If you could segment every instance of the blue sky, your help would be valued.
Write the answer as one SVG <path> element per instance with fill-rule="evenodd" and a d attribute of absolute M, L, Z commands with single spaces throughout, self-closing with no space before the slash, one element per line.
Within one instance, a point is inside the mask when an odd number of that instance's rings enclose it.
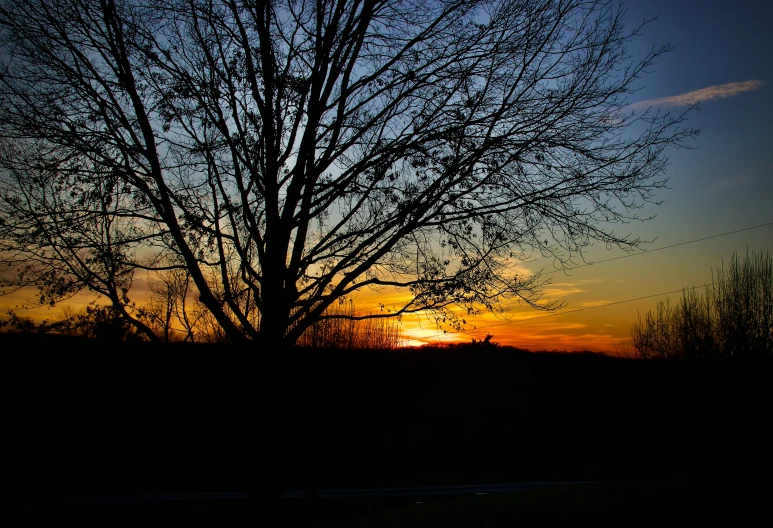
<path fill-rule="evenodd" d="M 687 124 L 702 130 L 691 149 L 670 151 L 671 163 L 667 171 L 671 187 L 655 196 L 664 203 L 658 207 L 646 207 L 644 215 L 658 215 L 652 221 L 621 226 L 620 231 L 654 241 L 643 248 L 650 250 L 718 234 L 773 222 L 773 43 L 773 1 L 673 0 L 630 0 L 626 21 L 631 28 L 648 18 L 657 17 L 629 47 L 634 57 L 640 57 L 653 47 L 668 43 L 677 48 L 659 59 L 640 83 L 641 90 L 630 99 L 634 104 L 646 101 L 678 114 L 686 107 L 678 102 L 701 100 L 701 110 L 690 113 Z M 773 252 L 773 225 L 723 237 L 582 268 L 567 273 L 553 273 L 553 285 L 546 289 L 546 298 L 566 302 L 566 310 L 576 310 L 710 283 L 712 270 L 728 260 L 734 251 L 758 250 Z M 448 338 L 464 340 L 493 333 L 497 342 L 535 349 L 586 349 L 606 351 L 627 341 L 631 324 L 642 314 L 669 296 L 663 296 L 526 321 L 541 314 L 523 307 L 513 307 L 511 323 L 484 315 L 471 322 L 477 329 L 453 336 L 440 334 L 431 322 L 404 321 L 406 336 L 417 342 Z M 622 256 L 622 251 L 593 246 L 586 255 L 589 260 L 596 261 Z M 524 265 L 531 270 L 551 269 L 553 263 L 538 259 Z M 37 318 L 57 316 L 56 310 L 36 313 Z M 14 306 L 20 299 L 6 297 L 1 305 Z M 73 300 L 76 307 L 91 299 Z M 358 308 L 366 308 L 366 298 Z"/>
<path fill-rule="evenodd" d="M 643 28 L 643 34 L 629 47 L 634 56 L 641 56 L 653 46 L 669 43 L 677 48 L 659 59 L 640 83 L 641 89 L 630 102 L 647 101 L 677 114 L 687 108 L 678 101 L 703 99 L 700 110 L 689 113 L 688 125 L 701 129 L 701 134 L 692 144 L 695 149 L 670 151 L 669 188 L 656 197 L 664 202 L 658 207 L 647 207 L 644 212 L 657 215 L 651 222 L 625 225 L 620 230 L 654 241 L 643 248 L 654 249 L 773 221 L 773 30 L 773 2 L 735 1 L 640 0 L 628 2 L 627 24 L 631 27 L 654 15 L 659 18 Z M 566 274 L 556 273 L 546 296 L 566 302 L 567 311 L 711 283 L 712 270 L 727 262 L 735 250 L 743 254 L 748 250 L 773 252 L 773 225 L 692 244 L 582 268 Z M 679 293 L 572 313 L 508 324 L 486 317 L 479 321 L 478 329 L 460 337 L 481 337 L 490 331 L 497 341 L 529 348 L 609 350 L 627 341 L 632 323 L 661 300 L 678 300 Z M 622 251 L 593 246 L 588 253 L 589 260 L 597 261 L 622 255 Z M 542 314 L 516 307 L 514 319 L 528 319 Z M 527 267 L 551 269 L 551 263 L 537 259 Z"/>
<path fill-rule="evenodd" d="M 404 320 L 404 332 L 414 343 L 443 340 L 467 340 L 493 334 L 495 342 L 533 349 L 591 350 L 609 352 L 628 343 L 632 323 L 662 300 L 676 301 L 682 294 L 654 295 L 710 284 L 713 270 L 727 262 L 734 252 L 760 251 L 773 253 L 773 225 L 659 251 L 654 249 L 773 222 L 773 55 L 773 2 L 729 1 L 628 1 L 627 26 L 632 29 L 646 19 L 656 17 L 628 47 L 634 59 L 666 43 L 676 48 L 658 59 L 639 83 L 640 90 L 629 99 L 634 109 L 657 108 L 680 115 L 691 101 L 699 103 L 700 110 L 689 112 L 687 125 L 702 130 L 690 149 L 670 151 L 669 188 L 656 195 L 661 205 L 645 207 L 641 216 L 657 215 L 651 221 L 620 226 L 615 230 L 653 241 L 641 247 L 648 251 L 633 257 L 551 274 L 552 284 L 545 288 L 545 298 L 566 303 L 565 315 L 546 316 L 527 307 L 513 306 L 509 321 L 489 315 L 475 317 L 464 334 L 445 334 L 428 321 Z M 625 255 L 621 250 L 592 246 L 585 257 L 594 262 Z M 523 265 L 530 270 L 554 270 L 551 261 L 537 259 Z M 646 299 L 603 306 L 641 297 Z"/>
<path fill-rule="evenodd" d="M 657 0 L 630 3 L 629 18 L 637 21 L 647 13 L 658 14 L 658 20 L 649 26 L 638 44 L 645 47 L 655 42 L 667 42 L 676 45 L 676 49 L 656 63 L 654 72 L 647 77 L 637 100 L 658 99 L 733 83 L 761 82 L 758 88 L 729 97 L 701 102 L 701 110 L 688 115 L 690 124 L 702 130 L 701 136 L 694 142 L 695 150 L 673 151 L 670 156 L 672 163 L 668 170 L 672 190 L 662 193 L 663 205 L 655 210 L 659 217 L 644 230 L 675 243 L 677 238 L 686 240 L 773 220 L 770 205 L 773 194 L 773 84 L 773 2 L 734 2 L 713 0 L 698 2 Z M 761 230 L 750 240 L 762 245 L 773 240 L 771 230 Z M 716 252 L 702 251 L 707 258 Z"/>

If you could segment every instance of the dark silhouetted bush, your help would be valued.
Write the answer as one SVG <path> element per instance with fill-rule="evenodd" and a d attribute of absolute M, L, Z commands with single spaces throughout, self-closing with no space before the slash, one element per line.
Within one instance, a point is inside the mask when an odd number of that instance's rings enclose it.
<path fill-rule="evenodd" d="M 718 268 L 711 284 L 706 286 L 702 297 L 693 289 L 684 291 L 682 298 L 674 307 L 668 301 L 659 303 L 654 311 L 650 311 L 632 327 L 631 334 L 636 356 L 642 358 L 713 358 L 768 357 L 773 356 L 773 260 L 769 254 L 748 253 L 742 262 L 735 253 L 727 268 Z"/>

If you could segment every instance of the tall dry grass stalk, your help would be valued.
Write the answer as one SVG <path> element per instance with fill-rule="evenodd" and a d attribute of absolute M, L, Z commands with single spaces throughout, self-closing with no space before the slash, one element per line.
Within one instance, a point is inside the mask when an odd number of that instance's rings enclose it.
<path fill-rule="evenodd" d="M 325 311 L 322 318 L 311 326 L 299 339 L 297 344 L 304 347 L 350 349 L 391 349 L 399 347 L 401 342 L 400 322 L 394 319 L 376 318 L 358 320 L 353 318 L 355 314 L 354 304 L 351 300 L 333 305 Z"/>
<path fill-rule="evenodd" d="M 715 286 L 710 290 L 711 301 L 715 311 L 716 331 L 720 346 L 726 356 L 734 357 L 747 356 L 773 356 L 773 261 L 769 253 L 765 255 L 752 252 L 751 256 L 748 253 L 742 262 L 734 255 L 727 269 L 719 268 L 713 281 Z"/>
<path fill-rule="evenodd" d="M 770 255 L 748 251 L 742 262 L 735 253 L 726 269 L 723 264 L 713 275 L 712 284 L 707 285 L 702 296 L 697 294 L 695 290 L 685 290 L 679 303 L 673 307 L 667 302 L 660 302 L 654 310 L 649 312 L 632 326 L 631 335 L 637 358 L 706 358 L 739 357 L 773 357 L 773 260 Z"/>

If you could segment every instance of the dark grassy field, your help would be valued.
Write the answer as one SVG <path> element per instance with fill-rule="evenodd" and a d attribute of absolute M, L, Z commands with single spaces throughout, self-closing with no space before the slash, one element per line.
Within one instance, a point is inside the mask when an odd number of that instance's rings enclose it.
<path fill-rule="evenodd" d="M 321 500 L 319 518 L 333 526 L 506 526 L 518 519 L 532 525 L 597 524 L 650 525 L 672 521 L 725 519 L 727 525 L 767 507 L 770 460 L 770 362 L 645 362 L 590 355 L 532 354 L 502 347 L 463 347 L 382 352 L 290 351 L 277 367 L 279 439 L 283 489 L 303 489 L 308 464 L 317 466 L 316 479 L 322 489 L 595 479 L 605 484 L 477 497 L 435 497 L 418 506 L 415 499 Z M 31 498 L 56 501 L 63 497 L 246 490 L 244 471 L 246 394 L 245 351 L 206 345 L 176 345 L 161 349 L 142 344 L 90 343 L 51 336 L 1 336 L 4 450 L 2 470 L 6 507 Z M 111 525 L 235 525 L 244 511 L 238 500 L 183 505 L 73 507 L 63 510 L 13 510 L 21 525 L 36 515 L 81 518 L 111 514 Z M 301 501 L 284 501 L 290 521 L 301 519 Z"/>

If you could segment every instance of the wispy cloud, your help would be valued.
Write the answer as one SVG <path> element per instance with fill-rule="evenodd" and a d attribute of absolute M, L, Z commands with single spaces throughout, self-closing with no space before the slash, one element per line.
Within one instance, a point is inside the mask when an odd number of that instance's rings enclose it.
<path fill-rule="evenodd" d="M 631 104 L 628 108 L 635 109 L 642 109 L 650 107 L 668 107 L 683 106 L 735 96 L 740 94 L 758 89 L 764 85 L 763 81 L 757 80 L 749 80 L 751 81 L 736 82 L 711 86 L 682 94 L 660 98 L 646 100 Z"/>
<path fill-rule="evenodd" d="M 606 299 L 597 299 L 599 300 L 586 301 L 579 303 L 580 307 L 585 308 L 592 308 L 602 306 L 610 303 L 614 301 Z"/>
<path fill-rule="evenodd" d="M 586 285 L 600 282 L 604 279 L 585 279 L 577 281 L 569 282 L 551 283 L 544 286 L 542 291 L 543 291 L 547 298 L 559 298 L 574 294 L 586 292 L 587 290 Z"/>
<path fill-rule="evenodd" d="M 549 298 L 555 298 L 564 297 L 573 294 L 586 292 L 586 290 L 576 283 L 555 283 L 543 288 L 543 293 Z"/>
<path fill-rule="evenodd" d="M 744 186 L 760 182 L 761 178 L 757 175 L 737 175 L 732 177 L 718 180 L 714 182 L 710 185 L 710 189 L 714 191 L 726 190 Z"/>

